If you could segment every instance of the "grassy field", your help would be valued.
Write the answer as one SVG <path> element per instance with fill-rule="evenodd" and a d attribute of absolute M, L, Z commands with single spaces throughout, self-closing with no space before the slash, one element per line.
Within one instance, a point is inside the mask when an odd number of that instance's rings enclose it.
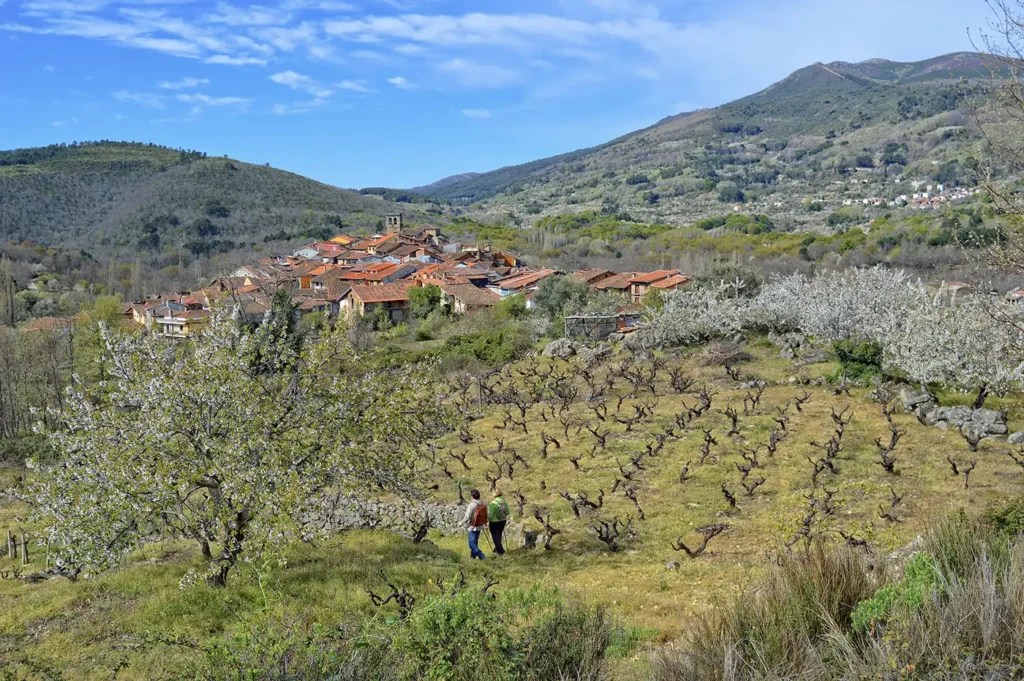
<path fill-rule="evenodd" d="M 608 433 L 606 448 L 593 451 L 596 438 L 585 429 L 565 437 L 562 424 L 531 406 L 525 432 L 503 428 L 504 410 L 492 406 L 470 426 L 471 442 L 464 443 L 454 434 L 437 443 L 437 452 L 465 452 L 470 471 L 449 457 L 451 479 L 436 471 L 437 498 L 455 502 L 458 483 L 488 492 L 495 465 L 488 458 L 503 438 L 501 459 L 519 453 L 512 479 L 498 480 L 516 515 L 514 489 L 526 497 L 526 528 L 540 529 L 531 512 L 536 505 L 550 510 L 550 524 L 560 530 L 549 550 L 517 551 L 495 559 L 483 540 L 486 562 L 469 561 L 464 535 L 444 537 L 432 530 L 429 543 L 415 544 L 394 535 L 366 531 L 347 533 L 319 546 L 294 546 L 286 566 L 242 566 L 226 589 L 178 588 L 179 578 L 198 561 L 191 545 L 172 542 L 149 545 L 121 569 L 76 583 L 56 578 L 36 583 L 0 579 L 0 662 L 24 659 L 63 670 L 68 678 L 165 678 L 179 671 L 191 653 L 186 646 L 166 643 L 168 636 L 194 642 L 224 636 L 264 618 L 330 625 L 358 616 L 389 617 L 392 606 L 376 611 L 363 589 L 383 586 L 377 571 L 384 566 L 391 580 L 420 595 L 434 590 L 437 581 L 464 571 L 469 579 L 496 578 L 498 590 L 533 584 L 554 585 L 589 602 L 607 606 L 625 626 L 611 652 L 613 678 L 646 678 L 647 647 L 678 637 L 692 616 L 756 579 L 801 523 L 812 487 L 808 456 L 821 456 L 810 441 L 825 442 L 833 431 L 832 411 L 849 407 L 837 474 L 822 472 L 817 487 L 835 491 L 836 512 L 820 529 L 839 540 L 838 531 L 869 540 L 873 552 L 886 552 L 908 543 L 934 521 L 961 507 L 974 514 L 1020 491 L 1024 476 L 1006 454 L 1012 447 L 998 440 L 984 441 L 973 456 L 958 432 L 922 427 L 912 415 L 896 414 L 893 419 L 907 431 L 896 450 L 898 475 L 887 474 L 877 462 L 875 438 L 888 439 L 888 427 L 879 405 L 867 399 L 867 388 L 836 396 L 827 386 L 806 387 L 813 394 L 800 411 L 789 407 L 788 435 L 773 457 L 761 450 L 752 476 L 766 481 L 748 497 L 740 485 L 741 449 L 767 442 L 780 408 L 804 393 L 804 387 L 789 384 L 789 376 L 813 378 L 834 373 L 836 366 L 824 363 L 798 369 L 772 348 L 756 344 L 748 349 L 755 358 L 740 370 L 770 383 L 756 408 L 744 417 L 743 398 L 749 393 L 718 367 L 702 367 L 689 355 L 672 356 L 668 366 L 682 364 L 691 378 L 715 392 L 712 409 L 669 438 L 658 455 L 645 457 L 631 483 L 646 520 L 621 490 L 610 493 L 620 470 L 683 411 L 699 402 L 693 393 L 675 394 L 662 371 L 654 415 L 635 424 L 631 432 L 614 420 L 616 399 L 610 399 L 604 423 L 580 400 L 566 414 Z M 589 526 L 594 519 L 631 518 L 635 537 L 619 539 L 620 550 L 612 553 Z M 691 548 L 701 543 L 695 527 L 727 523 L 730 529 L 712 540 L 704 554 L 693 560 L 670 546 L 680 536 Z M 585 493 L 594 501 L 604 489 L 603 507 L 577 518 L 559 492 Z M 968 487 L 952 474 L 946 456 L 965 462 L 978 459 Z M 879 506 L 889 507 L 891 485 L 903 498 L 895 523 L 879 518 Z M 17 528 L 20 509 L 9 502 L 0 508 L 0 528 Z M 706 427 L 718 441 L 704 465 L 698 463 Z M 740 435 L 726 437 L 729 419 L 718 410 L 737 408 Z M 1015 398 L 993 403 L 1010 411 L 1011 432 L 1021 419 Z M 541 457 L 541 432 L 559 438 L 561 449 L 551 444 L 547 458 Z M 651 395 L 624 400 L 618 416 L 625 417 Z M 736 495 L 738 508 L 731 509 L 720 490 L 723 483 Z M 32 567 L 42 568 L 46 557 L 37 550 Z M 680 484 L 682 466 L 689 465 L 688 479 Z M 12 568 L 3 556 L 0 571 Z"/>

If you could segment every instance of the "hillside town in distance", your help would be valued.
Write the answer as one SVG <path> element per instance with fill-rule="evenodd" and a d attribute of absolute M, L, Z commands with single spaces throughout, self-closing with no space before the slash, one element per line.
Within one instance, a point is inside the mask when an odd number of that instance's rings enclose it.
<path fill-rule="evenodd" d="M 202 326 L 218 301 L 229 299 L 246 321 L 257 322 L 266 314 L 277 291 L 285 290 L 300 313 L 319 313 L 330 318 L 386 318 L 392 325 L 405 321 L 409 314 L 411 288 L 434 285 L 442 291 L 445 305 L 455 314 L 464 314 L 492 306 L 508 296 L 524 294 L 528 308 L 534 291 L 543 279 L 566 272 L 524 266 L 516 254 L 448 239 L 438 227 L 428 224 L 405 228 L 402 214 L 386 215 L 384 232 L 363 237 L 340 235 L 299 248 L 291 254 L 262 258 L 252 265 L 245 265 L 195 291 L 159 295 L 124 305 L 124 318 L 156 335 L 185 338 Z M 597 291 L 619 291 L 636 305 L 651 289 L 669 291 L 683 287 L 692 279 L 677 270 L 615 272 L 608 270 L 582 270 L 568 274 Z M 620 310 L 622 319 L 637 317 L 632 310 Z M 620 330 L 629 330 L 629 324 L 623 320 Z"/>

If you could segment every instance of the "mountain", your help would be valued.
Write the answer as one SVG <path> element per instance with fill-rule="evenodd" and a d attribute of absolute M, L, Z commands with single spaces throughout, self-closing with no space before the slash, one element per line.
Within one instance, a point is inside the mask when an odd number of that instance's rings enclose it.
<path fill-rule="evenodd" d="M 136 143 L 96 142 L 0 152 L 0 240 L 30 240 L 41 244 L 84 247 L 95 253 L 97 249 L 159 251 L 169 246 L 207 254 L 270 239 L 295 238 L 335 233 L 345 227 L 374 229 L 385 213 L 402 211 L 414 221 L 427 218 L 415 207 L 323 184 L 286 171 L 222 157 L 208 157 L 202 153 Z"/>
<path fill-rule="evenodd" d="M 465 206 L 472 217 L 490 222 L 512 214 L 520 221 L 588 209 L 625 214 L 639 221 L 682 224 L 731 210 L 736 203 L 767 214 L 788 215 L 796 227 L 815 220 L 800 210 L 805 199 L 837 200 L 845 195 L 892 195 L 894 176 L 930 180 L 939 174 L 956 182 L 970 182 L 965 163 L 975 141 L 965 115 L 972 92 L 989 73 L 983 56 L 973 53 L 955 53 L 917 62 L 894 62 L 876 58 L 860 63 L 815 63 L 754 94 L 719 107 L 670 116 L 649 127 L 598 146 L 485 173 L 454 176 L 417 190 L 423 194 Z"/>

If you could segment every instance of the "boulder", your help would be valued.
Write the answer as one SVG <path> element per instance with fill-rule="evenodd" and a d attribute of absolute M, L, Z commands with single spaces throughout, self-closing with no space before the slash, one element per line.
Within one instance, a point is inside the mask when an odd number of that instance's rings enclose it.
<path fill-rule="evenodd" d="M 625 338 L 625 334 L 620 333 L 616 332 L 608 335 L 607 341 L 612 343 L 619 342 L 623 341 Z"/>
<path fill-rule="evenodd" d="M 601 360 L 609 357 L 612 353 L 612 349 L 610 345 L 602 342 L 595 348 L 585 348 L 577 351 L 577 354 L 583 363 L 588 366 L 596 364 Z"/>
<path fill-rule="evenodd" d="M 945 422 L 948 426 L 959 429 L 969 422 L 973 422 L 973 410 L 964 406 L 955 406 L 953 407 L 937 407 L 930 410 L 925 417 L 925 423 L 929 425 L 934 425 L 940 422 Z"/>
<path fill-rule="evenodd" d="M 1014 445 L 1024 445 L 1024 431 L 1020 431 L 1012 434 L 1008 436 L 1007 443 Z"/>
<path fill-rule="evenodd" d="M 926 391 L 916 391 L 905 385 L 899 392 L 899 399 L 906 413 L 916 413 L 920 415 L 930 412 L 935 406 L 936 402 L 936 398 Z"/>
<path fill-rule="evenodd" d="M 544 357 L 563 359 L 567 359 L 573 356 L 576 351 L 573 342 L 564 338 L 553 341 L 546 346 L 542 353 Z"/>
<path fill-rule="evenodd" d="M 731 341 L 737 345 L 740 345 L 746 342 L 747 340 L 746 336 L 742 334 L 737 334 Z"/>
<path fill-rule="evenodd" d="M 680 570 L 680 563 L 676 561 L 667 561 L 665 567 L 668 570 Z"/>
<path fill-rule="evenodd" d="M 970 420 L 976 423 L 990 425 L 1005 424 L 1006 420 L 1006 414 L 996 410 L 988 409 L 974 409 Z"/>

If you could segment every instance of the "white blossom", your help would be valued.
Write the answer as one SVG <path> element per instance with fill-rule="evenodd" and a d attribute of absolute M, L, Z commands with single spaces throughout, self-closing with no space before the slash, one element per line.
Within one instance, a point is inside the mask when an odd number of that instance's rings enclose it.
<path fill-rule="evenodd" d="M 242 331 L 224 310 L 216 312 L 202 335 L 178 345 L 155 337 L 107 334 L 104 360 L 112 379 L 108 386 L 73 384 L 59 426 L 48 434 L 61 463 L 50 467 L 34 466 L 24 488 L 9 492 L 31 504 L 35 518 L 43 524 L 58 566 L 71 578 L 111 567 L 144 542 L 172 536 L 192 539 L 202 547 L 211 581 L 222 584 L 229 570 L 243 555 L 275 557 L 283 545 L 303 535 L 303 521 L 314 512 L 325 491 L 343 489 L 364 493 L 368 485 L 380 490 L 410 491 L 409 462 L 419 445 L 447 422 L 445 410 L 430 394 L 427 375 L 415 366 L 376 372 L 360 362 L 340 329 L 304 343 L 299 350 L 266 322 L 255 331 Z"/>

